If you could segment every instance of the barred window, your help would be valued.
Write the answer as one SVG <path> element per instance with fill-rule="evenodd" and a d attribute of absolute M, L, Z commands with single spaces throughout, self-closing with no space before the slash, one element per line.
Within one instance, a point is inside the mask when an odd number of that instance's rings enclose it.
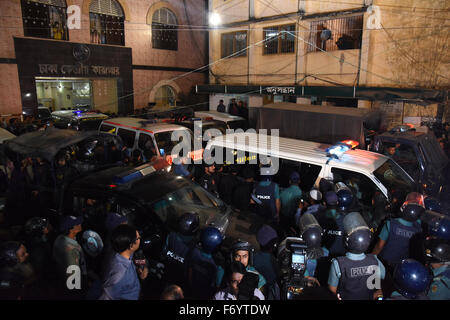
<path fill-rule="evenodd" d="M 221 57 L 224 58 L 236 53 L 237 54 L 233 56 L 247 56 L 247 49 L 246 51 L 247 44 L 247 31 L 241 31 L 237 32 L 223 34 L 221 36 Z"/>
<path fill-rule="evenodd" d="M 66 11 L 66 2 L 63 0 L 22 0 L 21 2 L 24 31 L 24 36 L 61 40 L 68 40 L 67 16 Z"/>
<path fill-rule="evenodd" d="M 311 22 L 310 34 L 306 52 L 313 52 L 322 50 L 327 51 L 357 49 L 361 49 L 363 22 L 363 15 L 356 16 Z"/>
<path fill-rule="evenodd" d="M 155 49 L 173 50 L 176 51 L 178 50 L 178 41 L 177 22 L 176 15 L 170 10 L 166 8 L 162 8 L 155 11 L 152 17 L 152 47 Z"/>
<path fill-rule="evenodd" d="M 264 54 L 292 53 L 295 52 L 295 26 L 293 23 L 292 25 L 276 26 L 263 29 L 265 42 L 264 43 Z"/>
<path fill-rule="evenodd" d="M 124 13 L 119 3 L 115 0 L 93 0 L 90 5 L 90 29 L 91 43 L 102 44 L 123 45 L 125 44 L 124 37 Z"/>

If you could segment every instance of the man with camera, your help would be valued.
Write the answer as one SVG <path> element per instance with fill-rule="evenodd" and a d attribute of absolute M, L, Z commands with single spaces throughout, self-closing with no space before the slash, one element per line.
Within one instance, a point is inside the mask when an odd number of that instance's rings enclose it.
<path fill-rule="evenodd" d="M 133 262 L 133 254 L 139 249 L 140 243 L 140 235 L 136 228 L 126 224 L 121 224 L 113 230 L 111 239 L 113 248 L 115 253 L 110 263 L 103 285 L 103 292 L 99 300 L 138 300 L 141 292 L 141 285 L 139 279 L 143 280 L 147 278 L 148 274 L 148 268 L 144 266 L 137 268 Z"/>
<path fill-rule="evenodd" d="M 257 288 L 258 284 L 258 274 L 251 271 L 247 271 L 245 266 L 241 263 L 237 261 L 233 261 L 230 267 L 227 279 L 227 287 L 223 290 L 216 293 L 213 300 L 264 300 L 264 296 L 261 291 Z"/>

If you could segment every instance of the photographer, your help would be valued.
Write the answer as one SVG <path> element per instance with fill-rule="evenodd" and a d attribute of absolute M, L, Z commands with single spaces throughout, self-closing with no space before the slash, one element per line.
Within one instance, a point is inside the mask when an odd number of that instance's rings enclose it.
<path fill-rule="evenodd" d="M 144 280 L 148 275 L 148 268 L 145 267 L 137 269 L 132 259 L 134 254 L 139 248 L 141 239 L 138 231 L 132 226 L 124 224 L 115 228 L 112 233 L 112 246 L 115 252 L 116 252 L 111 261 L 103 285 L 103 292 L 99 300 L 138 300 L 140 295 L 141 287 L 139 279 Z"/>
<path fill-rule="evenodd" d="M 247 271 L 244 265 L 239 262 L 235 261 L 231 264 L 227 279 L 227 287 L 223 290 L 216 293 L 213 299 L 216 300 L 264 300 L 264 296 L 261 291 L 257 288 L 258 282 L 258 276 L 251 271 Z"/>

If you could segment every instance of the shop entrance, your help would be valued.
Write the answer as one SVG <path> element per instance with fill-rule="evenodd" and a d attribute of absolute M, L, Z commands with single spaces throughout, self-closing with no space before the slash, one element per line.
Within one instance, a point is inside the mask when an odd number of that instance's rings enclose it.
<path fill-rule="evenodd" d="M 99 112 L 114 113 L 118 113 L 118 79 L 113 78 L 103 79 L 81 78 L 62 78 L 36 77 L 36 91 L 38 104 L 49 108 L 53 111 L 60 110 L 68 110 L 80 108 L 87 110 L 98 110 Z"/>

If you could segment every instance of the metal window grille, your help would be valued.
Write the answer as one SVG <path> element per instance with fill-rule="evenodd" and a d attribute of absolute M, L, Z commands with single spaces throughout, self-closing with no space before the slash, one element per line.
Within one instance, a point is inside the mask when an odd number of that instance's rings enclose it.
<path fill-rule="evenodd" d="M 120 17 L 124 17 L 124 14 L 122 9 L 119 3 L 115 0 L 93 0 L 90 5 L 89 9 L 90 13 L 94 13 L 107 15 Z"/>
<path fill-rule="evenodd" d="M 66 13 L 66 2 L 63 0 L 22 0 L 21 4 L 22 10 L 22 16 L 25 36 L 44 38 L 59 40 L 68 40 L 68 31 L 66 23 L 67 18 Z"/>
<path fill-rule="evenodd" d="M 153 12 L 152 21 L 152 47 L 156 49 L 173 50 L 175 51 L 178 50 L 178 43 L 177 20 L 175 14 L 167 8 L 162 8 Z"/>
<path fill-rule="evenodd" d="M 50 5 L 54 6 L 61 7 L 65 8 L 66 6 L 66 2 L 63 0 L 29 0 L 29 2 L 35 2 L 43 4 Z"/>
<path fill-rule="evenodd" d="M 125 45 L 124 34 L 124 13 L 119 3 L 114 0 L 93 0 L 90 5 L 90 29 L 91 43 L 102 44 L 121 45 Z"/>
<path fill-rule="evenodd" d="M 245 49 L 247 46 L 247 31 L 238 31 L 240 32 L 229 33 L 221 35 L 221 57 L 224 58 L 236 53 L 238 53 L 234 56 L 247 56 L 247 50 Z"/>
<path fill-rule="evenodd" d="M 265 42 L 264 43 L 264 54 L 290 53 L 295 52 L 295 25 L 276 26 L 263 29 Z"/>
<path fill-rule="evenodd" d="M 354 16 L 334 19 L 315 21 L 311 22 L 309 41 L 307 45 L 307 52 L 322 51 L 320 50 L 329 51 L 355 49 L 360 49 L 362 40 L 363 18 L 362 14 L 357 16 Z M 331 30 L 331 38 L 327 40 L 321 39 L 321 32 L 326 29 Z"/>

